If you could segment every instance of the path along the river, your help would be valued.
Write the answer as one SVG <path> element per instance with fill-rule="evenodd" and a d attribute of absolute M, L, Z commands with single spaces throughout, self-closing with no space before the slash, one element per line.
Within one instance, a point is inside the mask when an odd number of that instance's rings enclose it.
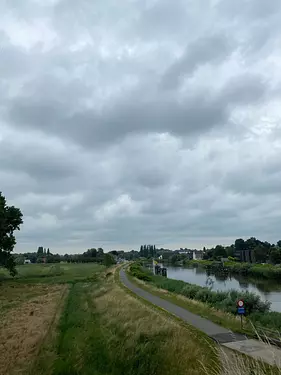
<path fill-rule="evenodd" d="M 232 349 L 257 359 L 263 360 L 265 362 L 272 365 L 276 364 L 277 366 L 281 367 L 281 349 L 277 347 L 269 345 L 261 341 L 250 339 L 243 335 L 235 333 L 227 329 L 208 320 L 190 312 L 187 310 L 168 301 L 150 293 L 137 286 L 128 279 L 125 272 L 122 268 L 120 271 L 120 278 L 122 283 L 135 294 L 140 297 L 176 316 L 206 334 L 211 338 L 224 347 Z"/>

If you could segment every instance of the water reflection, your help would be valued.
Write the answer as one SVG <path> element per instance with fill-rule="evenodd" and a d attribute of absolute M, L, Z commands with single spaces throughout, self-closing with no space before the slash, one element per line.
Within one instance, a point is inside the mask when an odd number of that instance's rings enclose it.
<path fill-rule="evenodd" d="M 227 291 L 232 289 L 239 290 L 246 290 L 258 294 L 263 300 L 267 300 L 271 302 L 271 310 L 281 312 L 281 284 L 273 280 L 259 279 L 251 278 L 239 275 L 233 275 L 231 276 L 225 273 L 222 273 L 218 275 L 214 275 L 201 268 L 192 268 L 168 266 L 168 277 L 174 279 L 181 280 L 198 285 L 210 287 L 213 291 Z"/>

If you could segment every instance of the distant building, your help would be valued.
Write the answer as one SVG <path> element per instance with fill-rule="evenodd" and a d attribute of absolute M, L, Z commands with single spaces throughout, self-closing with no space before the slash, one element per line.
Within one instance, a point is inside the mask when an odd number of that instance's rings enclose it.
<path fill-rule="evenodd" d="M 197 250 L 188 250 L 184 252 L 184 253 L 190 261 L 191 260 L 202 260 L 203 258 L 203 251 Z"/>
<path fill-rule="evenodd" d="M 25 261 L 24 259 L 24 264 L 31 264 L 31 260 L 30 259 L 26 259 Z"/>
<path fill-rule="evenodd" d="M 195 250 L 193 252 L 193 260 L 202 260 L 203 258 L 203 251 Z"/>
<path fill-rule="evenodd" d="M 243 250 L 239 251 L 236 251 L 234 252 L 234 256 L 240 260 L 242 262 L 255 263 L 255 258 L 254 251 L 252 250 Z"/>

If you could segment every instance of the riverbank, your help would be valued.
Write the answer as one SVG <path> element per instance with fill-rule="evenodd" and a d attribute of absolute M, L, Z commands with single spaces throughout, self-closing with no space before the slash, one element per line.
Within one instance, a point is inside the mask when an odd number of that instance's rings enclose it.
<path fill-rule="evenodd" d="M 121 270 L 120 275 L 121 282 L 134 294 L 139 297 L 145 303 L 147 301 L 155 306 L 160 308 L 192 326 L 194 326 L 214 340 L 219 343 L 219 354 L 222 364 L 222 368 L 219 374 L 244 375 L 256 374 L 257 375 L 271 375 L 276 374 L 280 375 L 281 361 L 281 349 L 275 346 L 271 346 L 268 341 L 264 342 L 258 338 L 258 340 L 248 338 L 244 335 L 239 335 L 211 322 L 210 320 L 202 318 L 197 314 L 190 313 L 190 309 L 179 307 L 178 304 L 169 301 L 166 293 L 158 297 L 150 291 L 146 291 L 148 286 L 142 281 Z M 225 352 L 225 348 L 233 349 L 236 352 Z M 212 369 L 212 374 L 217 374 L 216 370 Z"/>
<path fill-rule="evenodd" d="M 221 262 L 205 260 L 185 260 L 183 265 L 188 265 L 196 267 L 201 267 L 211 271 L 211 272 L 215 273 L 224 272 L 222 273 L 239 274 L 245 276 L 261 277 L 263 278 L 270 279 L 281 280 L 281 266 L 276 266 L 269 264 L 260 264 L 244 263 L 229 261 L 222 264 Z"/>
<path fill-rule="evenodd" d="M 161 293 L 163 291 L 172 293 L 170 297 L 177 300 L 177 303 L 182 302 L 181 299 L 186 298 L 184 303 L 189 305 L 187 308 L 191 311 L 201 315 L 234 331 L 241 332 L 240 318 L 236 316 L 237 310 L 236 301 L 241 298 L 245 301 L 247 315 L 243 329 L 253 333 L 253 329 L 252 325 L 269 329 L 281 330 L 281 313 L 269 311 L 270 306 L 267 302 L 263 302 L 260 297 L 252 293 L 246 292 L 231 291 L 227 292 L 214 292 L 207 288 L 187 283 L 183 281 L 171 279 L 159 276 L 155 276 L 149 271 L 143 268 L 139 265 L 134 264 L 131 268 L 130 274 L 135 277 L 144 281 L 145 285 Z"/>

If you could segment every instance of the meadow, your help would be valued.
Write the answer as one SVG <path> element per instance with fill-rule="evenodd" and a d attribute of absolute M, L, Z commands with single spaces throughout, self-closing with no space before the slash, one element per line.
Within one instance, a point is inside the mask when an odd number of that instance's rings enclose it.
<path fill-rule="evenodd" d="M 18 276 L 12 280 L 6 273 L 1 273 L 0 292 L 0 317 L 1 321 L 0 332 L 0 374 L 10 375 L 14 374 L 43 375 L 100 375 L 126 374 L 135 375 L 153 374 L 157 375 L 180 374 L 202 374 L 207 369 L 219 367 L 214 344 L 204 335 L 193 328 L 182 324 L 170 316 L 136 298 L 120 285 L 116 267 L 108 268 L 94 264 L 75 264 L 35 265 L 18 266 Z"/>
<path fill-rule="evenodd" d="M 17 266 L 17 274 L 14 278 L 9 275 L 8 271 L 4 269 L 0 269 L 0 281 L 10 281 L 14 283 L 37 283 L 35 282 L 52 284 L 59 283 L 72 283 L 74 282 L 91 280 L 95 275 L 103 270 L 104 266 L 99 265 L 95 263 L 58 263 L 52 264 L 46 263 L 48 264 L 29 264 Z"/>

